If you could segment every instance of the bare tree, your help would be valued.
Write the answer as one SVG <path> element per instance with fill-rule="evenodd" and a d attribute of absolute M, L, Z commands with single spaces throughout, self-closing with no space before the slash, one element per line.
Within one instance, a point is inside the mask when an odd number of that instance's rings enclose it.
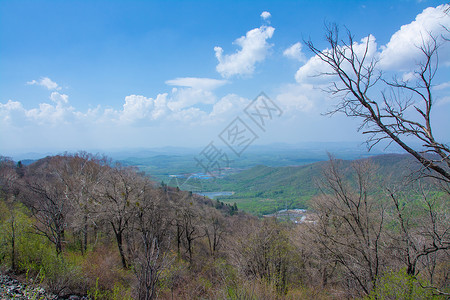
<path fill-rule="evenodd" d="M 14 168 L 14 163 L 11 159 L 6 157 L 0 156 L 0 201 L 4 201 L 6 205 L 8 210 L 9 218 L 7 221 L 9 225 L 8 239 L 11 245 L 11 256 L 10 258 L 12 271 L 16 271 L 16 244 L 17 232 L 19 228 L 18 216 L 19 212 L 15 205 L 14 199 L 17 194 L 16 189 L 16 183 L 19 177 L 17 173 Z"/>
<path fill-rule="evenodd" d="M 416 159 L 422 165 L 418 174 L 422 177 L 431 177 L 435 186 L 445 192 L 443 201 L 447 204 L 450 193 L 450 149 L 449 145 L 437 140 L 434 134 L 432 118 L 436 100 L 433 94 L 433 82 L 439 66 L 438 53 L 442 45 L 449 42 L 448 29 L 444 35 L 439 36 L 429 33 L 423 37 L 421 45 L 410 45 L 420 50 L 423 58 L 413 66 L 412 79 L 404 80 L 397 78 L 387 79 L 378 67 L 379 61 L 372 48 L 371 36 L 367 37 L 364 44 L 357 44 L 348 30 L 344 39 L 340 38 L 337 26 L 333 25 L 326 28 L 326 39 L 329 45 L 328 49 L 321 51 L 310 41 L 306 44 L 317 57 L 328 65 L 330 71 L 321 75 L 330 76 L 332 83 L 325 91 L 339 99 L 338 104 L 328 114 L 341 113 L 362 120 L 359 130 L 368 135 L 367 142 L 369 149 L 383 141 L 397 144 Z M 420 213 L 422 225 L 409 221 L 417 215 L 405 207 L 405 201 L 396 190 L 388 190 L 388 196 L 393 207 L 392 217 L 397 227 L 390 234 L 394 240 L 392 244 L 397 250 L 396 255 L 406 264 L 408 275 L 414 277 L 418 272 L 417 265 L 426 261 L 432 262 L 446 253 L 448 249 L 448 212 L 444 210 L 438 211 L 434 196 L 427 195 L 427 191 L 423 189 L 420 195 L 425 212 Z M 417 149 L 416 144 L 422 144 L 422 149 Z M 429 271 L 431 275 L 434 271 L 432 265 Z M 415 206 L 419 201 L 411 201 Z M 331 235 L 327 242 L 333 241 Z M 323 203 L 333 203 L 329 200 Z"/>
<path fill-rule="evenodd" d="M 189 261 L 192 265 L 193 259 L 193 249 L 195 240 L 204 236 L 200 228 L 198 210 L 192 196 L 186 196 L 181 200 L 181 206 L 179 214 L 179 223 L 181 226 L 181 231 L 183 234 L 182 239 L 182 243 L 184 243 L 185 248 L 188 255 Z"/>
<path fill-rule="evenodd" d="M 65 162 L 61 156 L 56 156 L 51 158 L 47 158 L 39 162 L 39 165 L 34 165 L 29 175 L 25 177 L 24 186 L 26 191 L 23 195 L 23 202 L 30 207 L 33 214 L 37 221 L 34 227 L 37 233 L 44 236 L 55 245 L 57 254 L 62 253 L 62 248 L 65 238 L 65 230 L 67 226 L 67 218 L 70 207 L 70 201 L 68 191 L 66 186 L 59 175 L 60 170 Z"/>
<path fill-rule="evenodd" d="M 295 227 L 296 233 L 294 239 L 298 249 L 300 249 L 300 256 L 302 263 L 301 278 L 305 285 L 326 288 L 329 286 L 335 286 L 338 282 L 337 276 L 336 276 L 338 268 L 338 263 L 334 257 L 330 256 L 327 250 L 328 244 L 325 248 L 323 245 L 325 239 L 318 239 L 318 236 L 315 230 L 310 230 L 311 224 L 303 223 Z"/>
<path fill-rule="evenodd" d="M 360 118 L 362 122 L 359 130 L 364 129 L 363 133 L 369 135 L 367 142 L 369 149 L 380 142 L 386 140 L 390 143 L 394 142 L 416 158 L 424 168 L 431 171 L 430 175 L 450 183 L 450 147 L 435 138 L 432 127 L 433 123 L 431 117 L 435 102 L 432 91 L 433 82 L 438 66 L 438 51 L 441 45 L 447 41 L 441 37 L 434 36 L 430 33 L 423 41 L 422 45 L 411 45 L 411 47 L 419 47 L 423 55 L 423 60 L 418 63 L 414 71 L 414 79 L 409 81 L 397 79 L 387 80 L 382 77 L 382 72 L 377 68 L 378 60 L 376 56 L 370 55 L 371 37 L 366 38 L 363 51 L 355 50 L 356 44 L 353 35 L 347 30 L 346 39 L 341 39 L 336 24 L 326 28 L 326 40 L 329 45 L 329 49 L 321 51 L 310 41 L 305 43 L 315 55 L 329 66 L 330 71 L 321 75 L 331 76 L 334 81 L 326 91 L 341 100 L 329 114 L 341 112 L 348 116 Z M 412 146 L 411 140 L 421 143 L 424 148 L 422 152 Z"/>
<path fill-rule="evenodd" d="M 417 189 L 420 200 L 413 199 L 411 201 L 410 196 L 400 190 L 390 189 L 387 190 L 389 196 L 392 200 L 393 206 L 393 213 L 392 218 L 395 225 L 396 231 L 391 231 L 393 255 L 405 265 L 407 274 L 414 277 L 421 271 L 427 271 L 429 281 L 431 285 L 437 283 L 435 279 L 436 267 L 440 264 L 445 264 L 448 259 L 448 253 L 445 252 L 450 249 L 450 223 L 448 205 L 448 200 L 445 195 L 433 193 L 426 189 L 419 183 Z"/>
<path fill-rule="evenodd" d="M 210 209 L 205 213 L 203 219 L 202 217 L 203 223 L 203 228 L 208 241 L 210 255 L 214 258 L 217 252 L 220 248 L 222 246 L 224 235 L 226 232 L 226 221 L 222 214 L 215 209 Z"/>
<path fill-rule="evenodd" d="M 366 161 L 355 162 L 352 166 L 355 176 L 355 187 L 346 180 L 342 165 L 338 161 L 331 159 L 329 166 L 325 171 L 320 187 L 322 194 L 312 200 L 312 208 L 318 213 L 318 222 L 311 227 L 321 248 L 325 250 L 343 269 L 352 290 L 358 290 L 367 295 L 373 288 L 382 269 L 383 263 L 383 244 L 385 209 L 383 202 L 375 197 L 376 193 L 374 178 L 373 174 L 374 166 Z"/>
<path fill-rule="evenodd" d="M 169 266 L 172 261 L 168 253 L 170 242 L 170 230 L 171 222 L 170 213 L 171 207 L 167 203 L 162 201 L 164 192 L 154 188 L 149 181 L 143 178 L 144 184 L 139 197 L 136 203 L 137 208 L 135 226 L 133 230 L 136 234 L 136 242 L 138 246 L 134 248 L 134 268 L 136 276 L 138 280 L 139 288 L 138 286 L 139 299 L 146 300 L 157 298 L 157 283 L 162 272 Z"/>
<path fill-rule="evenodd" d="M 13 160 L 7 157 L 1 156 L 0 157 L 0 196 L 7 198 L 10 194 L 13 194 L 14 186 L 18 176 L 14 169 L 14 164 Z"/>
<path fill-rule="evenodd" d="M 299 260 L 296 256 L 297 252 L 288 236 L 288 228 L 279 222 L 274 218 L 259 221 L 253 222 L 249 221 L 245 223 L 245 227 L 230 242 L 232 246 L 231 253 L 233 260 L 240 272 L 248 278 L 262 280 L 269 284 L 274 286 L 276 290 L 279 294 L 287 293 L 288 285 L 292 283 L 291 278 L 296 275 L 300 271 L 295 267 Z"/>
<path fill-rule="evenodd" d="M 59 171 L 59 175 L 66 186 L 68 194 L 70 198 L 72 207 L 72 212 L 70 216 L 72 226 L 75 232 L 82 235 L 81 244 L 81 252 L 83 253 L 87 251 L 89 225 L 95 225 L 98 213 L 98 205 L 95 194 L 99 188 L 106 174 L 105 170 L 106 158 L 99 158 L 91 154 L 84 152 L 80 152 L 72 155 L 66 154 L 64 157 L 66 162 Z"/>
<path fill-rule="evenodd" d="M 125 168 L 118 165 L 113 168 L 109 168 L 109 172 L 105 177 L 103 189 L 100 192 L 100 197 L 103 209 L 102 210 L 103 220 L 111 225 L 117 244 L 123 268 L 127 268 L 128 266 L 127 258 L 125 252 L 125 245 L 124 241 L 126 230 L 128 230 L 130 225 L 131 220 L 135 215 L 137 195 L 141 192 L 139 184 L 135 184 L 138 182 L 138 174 L 132 168 Z"/>

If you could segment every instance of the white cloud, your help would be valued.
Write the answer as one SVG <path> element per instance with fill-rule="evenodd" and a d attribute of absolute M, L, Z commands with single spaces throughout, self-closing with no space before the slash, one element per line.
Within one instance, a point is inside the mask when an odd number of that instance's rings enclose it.
<path fill-rule="evenodd" d="M 414 21 L 406 25 L 401 26 L 400 30 L 393 34 L 390 40 L 386 45 L 381 47 L 380 61 L 379 66 L 384 69 L 393 70 L 409 70 L 411 66 L 419 62 L 424 57 L 419 47 L 430 41 L 430 33 L 440 40 L 441 35 L 449 35 L 445 28 L 450 28 L 450 15 L 444 13 L 445 8 L 450 6 L 449 5 L 441 5 L 435 8 L 433 7 L 426 8 L 423 12 L 418 15 Z M 450 43 L 445 43 L 440 50 L 440 61 L 447 65 L 450 64 Z"/>
<path fill-rule="evenodd" d="M 212 92 L 214 89 L 227 83 L 229 81 L 206 78 L 182 77 L 184 78 L 178 78 L 166 81 L 166 84 L 181 87 L 172 89 L 170 97 L 167 102 L 167 107 L 178 114 L 180 111 L 198 104 L 212 104 L 216 101 L 216 97 Z"/>
<path fill-rule="evenodd" d="M 276 103 L 278 103 L 284 112 L 285 111 L 295 114 L 298 112 L 307 112 L 311 111 L 314 107 L 314 99 L 321 98 L 316 96 L 321 92 L 316 89 L 310 84 L 293 84 L 284 86 L 283 90 L 276 97 Z"/>
<path fill-rule="evenodd" d="M 61 86 L 60 88 L 57 83 L 51 80 L 51 79 L 47 77 L 43 77 L 38 80 L 39 81 L 33 80 L 26 83 L 29 85 L 37 85 L 42 86 L 48 89 L 49 90 L 61 90 Z"/>
<path fill-rule="evenodd" d="M 329 66 L 324 62 L 316 55 L 310 58 L 303 66 L 299 68 L 295 75 L 296 81 L 300 83 L 304 82 L 319 81 L 323 81 L 328 80 L 319 75 L 330 71 Z"/>
<path fill-rule="evenodd" d="M 261 26 L 261 27 L 253 29 L 247 32 L 246 35 L 239 38 L 233 43 L 238 45 L 241 49 L 232 54 L 223 54 L 223 49 L 220 47 L 214 47 L 215 55 L 219 62 L 215 69 L 220 73 L 222 77 L 228 78 L 235 75 L 248 76 L 254 73 L 256 63 L 264 61 L 272 45 L 267 42 L 273 35 L 275 29 L 270 26 Z"/>
<path fill-rule="evenodd" d="M 242 112 L 244 108 L 251 102 L 247 99 L 239 96 L 235 94 L 228 94 L 215 103 L 211 112 L 210 117 L 214 119 L 230 117 L 232 115 L 237 115 Z"/>
<path fill-rule="evenodd" d="M 270 12 L 266 11 L 263 11 L 260 16 L 263 20 L 268 20 L 271 16 Z"/>
<path fill-rule="evenodd" d="M 125 97 L 125 102 L 123 106 L 123 110 L 120 116 L 120 119 L 126 122 L 132 122 L 143 119 L 150 118 L 152 110 L 154 106 L 153 99 L 149 98 L 139 95 L 130 95 Z"/>
<path fill-rule="evenodd" d="M 69 105 L 68 95 L 57 93 L 59 92 L 52 92 L 49 98 L 53 103 L 41 103 L 36 107 L 29 109 L 24 108 L 23 104 L 19 102 L 10 100 L 5 104 L 0 103 L 0 121 L 4 122 L 4 125 L 16 127 L 33 126 L 31 127 L 46 125 L 44 126 L 56 127 L 65 124 L 71 123 L 85 114 L 76 111 L 75 108 Z"/>
<path fill-rule="evenodd" d="M 434 90 L 442 90 L 450 88 L 450 81 L 446 82 L 440 84 L 433 87 Z"/>
<path fill-rule="evenodd" d="M 207 116 L 206 113 L 198 108 L 192 107 L 185 109 L 176 111 L 169 116 L 168 119 L 174 121 L 181 122 L 187 126 L 191 126 L 195 124 L 202 123 L 203 119 Z"/>
<path fill-rule="evenodd" d="M 67 104 L 68 102 L 68 95 L 64 94 L 61 94 L 57 92 L 52 92 L 50 96 L 50 98 L 53 102 L 59 104 L 57 103 L 62 103 Z"/>
<path fill-rule="evenodd" d="M 228 81 L 224 80 L 220 80 L 208 78 L 183 77 L 179 77 L 181 78 L 177 78 L 170 80 L 168 80 L 165 82 L 167 85 L 176 86 L 190 87 L 196 89 L 209 90 L 213 90 L 228 83 Z"/>
<path fill-rule="evenodd" d="M 158 94 L 154 102 L 154 108 L 152 112 L 152 118 L 155 120 L 162 118 L 168 111 L 167 104 L 167 100 L 168 94 L 166 93 L 162 93 L 164 94 Z"/>
<path fill-rule="evenodd" d="M 0 116 L 5 117 L 7 117 L 7 113 L 11 111 L 18 110 L 23 110 L 23 107 L 21 103 L 16 101 L 8 100 L 8 101 L 6 104 L 0 103 Z"/>
<path fill-rule="evenodd" d="M 207 127 L 209 132 L 218 126 L 222 125 L 243 112 L 244 108 L 249 104 L 250 100 L 235 94 L 229 94 L 219 99 L 211 91 L 189 87 L 174 88 L 168 93 L 159 94 L 154 98 L 133 94 L 126 96 L 121 109 L 97 106 L 86 111 L 79 111 L 70 105 L 69 96 L 58 92 L 51 92 L 47 103 L 40 103 L 37 107 L 25 108 L 21 102 L 9 100 L 6 104 L 0 103 L 0 132 L 12 132 L 16 130 L 33 132 L 37 135 L 45 135 L 45 139 L 51 139 L 66 130 L 72 134 L 88 136 L 87 131 L 93 135 L 92 140 L 98 140 L 92 130 L 103 132 L 113 130 L 124 131 L 126 127 L 131 131 L 142 130 L 138 128 L 159 128 L 164 131 L 165 126 L 172 128 L 179 125 L 181 129 Z M 285 90 L 276 99 L 283 108 L 293 111 L 307 111 L 311 106 L 306 95 L 299 96 L 305 89 L 298 88 L 295 95 L 293 90 Z M 215 81 L 201 81 L 186 79 L 176 79 L 172 83 L 211 88 L 219 83 Z"/>
<path fill-rule="evenodd" d="M 0 103 L 0 120 L 3 124 L 5 126 L 13 126 L 16 124 L 20 124 L 24 122 L 24 116 L 25 110 L 20 102 L 9 100 L 7 100 L 9 101 L 5 104 Z"/>
<path fill-rule="evenodd" d="M 40 125 L 45 124 L 54 126 L 58 126 L 62 124 L 67 124 L 71 122 L 74 117 L 74 113 L 75 109 L 71 106 L 67 105 L 67 103 L 59 100 L 57 100 L 56 105 L 45 103 L 40 103 L 39 108 L 35 108 L 25 111 L 25 115 L 28 119 L 33 121 Z M 54 97 L 65 96 L 65 95 L 54 96 Z"/>
<path fill-rule="evenodd" d="M 163 122 L 167 121 L 187 122 L 191 120 L 201 121 L 208 114 L 199 108 L 194 106 L 198 104 L 209 105 L 214 104 L 216 97 L 211 91 L 191 88 L 173 88 L 170 93 L 158 94 L 156 98 L 148 98 L 142 95 L 130 95 L 125 97 L 125 102 L 121 110 L 116 110 L 112 108 L 105 108 L 98 118 L 104 123 L 112 122 L 116 124 L 122 124 L 142 126 L 149 126 L 157 124 L 153 121 Z"/>
<path fill-rule="evenodd" d="M 167 99 L 168 93 L 158 94 L 155 99 L 146 97 L 142 95 L 135 95 L 133 94 L 125 97 L 123 106 L 121 110 L 116 110 L 112 108 L 105 108 L 102 113 L 99 107 L 94 110 L 96 111 L 91 111 L 92 115 L 97 114 L 97 121 L 106 124 L 110 123 L 128 125 L 142 125 L 147 126 L 152 124 L 156 120 L 161 120 L 170 110 L 167 105 Z"/>
<path fill-rule="evenodd" d="M 331 72 L 330 66 L 316 55 L 310 58 L 296 73 L 295 77 L 297 82 L 302 83 L 323 83 L 329 82 L 331 78 L 328 76 L 319 76 L 323 74 Z M 362 57 L 364 54 L 366 55 L 366 62 L 369 63 L 371 59 L 376 57 L 378 55 L 377 50 L 377 45 L 375 37 L 372 35 L 368 35 L 370 36 L 363 38 L 359 43 L 354 41 L 352 48 L 355 53 L 358 57 Z M 349 63 L 343 62 L 342 68 L 350 74 L 351 68 Z M 341 49 L 345 52 L 350 51 L 348 47 Z M 322 51 L 326 53 L 330 51 L 330 49 L 326 49 Z M 365 52 L 366 46 L 369 48 L 366 54 Z"/>
<path fill-rule="evenodd" d="M 447 97 L 444 97 L 438 100 L 436 104 L 436 106 L 442 106 L 450 103 L 450 96 L 445 96 Z"/>
<path fill-rule="evenodd" d="M 415 77 L 415 73 L 413 72 L 406 72 L 404 73 L 403 73 L 402 77 L 402 81 L 406 82 L 414 79 Z"/>
<path fill-rule="evenodd" d="M 179 111 L 188 107 L 198 104 L 213 104 L 216 99 L 215 95 L 210 91 L 198 89 L 190 88 L 173 88 L 171 93 L 171 97 L 167 104 L 168 107 L 173 111 Z"/>
<path fill-rule="evenodd" d="M 402 71 L 401 76 L 403 80 L 410 80 L 414 78 L 413 67 L 417 65 L 423 57 L 423 54 L 419 48 L 423 43 L 427 43 L 430 39 L 429 32 L 440 40 L 443 34 L 448 34 L 444 27 L 450 28 L 450 16 L 442 11 L 450 5 L 442 5 L 435 8 L 431 7 L 426 9 L 416 17 L 415 21 L 401 27 L 401 29 L 395 33 L 387 44 L 378 48 L 375 37 L 371 35 L 353 44 L 353 49 L 358 57 L 363 57 L 367 41 L 369 47 L 366 56 L 367 63 L 373 58 L 379 59 L 378 68 L 384 71 Z M 313 82 L 317 84 L 329 82 L 333 79 L 329 76 L 318 76 L 331 71 L 329 66 L 317 56 L 313 56 L 298 70 L 295 76 L 296 80 L 300 83 Z M 439 49 L 439 60 L 445 64 L 450 65 L 450 43 L 446 42 Z M 285 50 L 284 55 L 293 57 L 299 51 L 293 46 Z M 344 70 L 349 70 L 349 64 L 344 64 Z M 329 48 L 322 51 L 329 52 Z"/>
<path fill-rule="evenodd" d="M 66 102 L 68 96 L 59 94 L 55 91 L 51 96 L 51 100 L 56 104 L 40 103 L 37 108 L 25 109 L 20 102 L 10 100 L 5 104 L 0 103 L 0 118 L 5 126 L 21 127 L 31 125 L 31 126 L 40 125 L 58 126 L 63 124 L 67 124 L 73 121 L 75 117 L 75 109 Z"/>
<path fill-rule="evenodd" d="M 301 62 L 306 62 L 306 60 L 307 60 L 305 55 L 302 51 L 302 45 L 299 41 L 288 48 L 284 50 L 283 55 L 289 58 L 297 60 Z"/>
<path fill-rule="evenodd" d="M 379 61 L 376 72 L 381 71 L 387 76 L 396 76 L 406 81 L 416 78 L 415 67 L 423 58 L 423 54 L 419 48 L 423 43 L 428 41 L 430 33 L 442 42 L 442 35 L 450 36 L 443 26 L 450 28 L 450 16 L 443 13 L 444 8 L 450 5 L 442 6 L 435 8 L 428 8 L 418 15 L 414 21 L 404 26 L 392 36 L 389 42 L 384 46 L 378 47 L 375 37 L 371 35 L 353 44 L 352 48 L 355 52 L 356 56 L 360 58 L 366 55 L 366 63 L 374 59 Z M 332 100 L 320 91 L 334 81 L 340 84 L 340 80 L 332 76 L 319 76 L 332 71 L 327 63 L 323 62 L 318 56 L 313 56 L 296 72 L 295 77 L 298 85 L 289 85 L 275 97 L 281 108 L 289 112 L 286 117 L 296 114 L 302 116 L 312 114 L 318 111 L 324 112 L 328 110 Z M 450 86 L 450 82 L 444 82 L 434 87 L 436 106 L 448 105 L 450 99 L 445 92 Z M 439 47 L 439 61 L 441 70 L 450 65 L 450 43 L 446 42 Z M 295 57 L 296 49 L 291 47 L 283 51 L 285 56 Z M 347 73 L 351 75 L 350 65 L 345 60 L 341 66 Z M 447 116 L 440 116 L 435 119 L 441 121 L 447 120 Z M 321 51 L 328 54 L 331 49 L 325 49 Z M 344 48 L 340 48 L 345 52 L 350 50 Z M 364 53 L 367 44 L 368 52 Z M 442 109 L 435 112 L 440 114 Z M 308 113 L 306 115 L 300 112 Z"/>

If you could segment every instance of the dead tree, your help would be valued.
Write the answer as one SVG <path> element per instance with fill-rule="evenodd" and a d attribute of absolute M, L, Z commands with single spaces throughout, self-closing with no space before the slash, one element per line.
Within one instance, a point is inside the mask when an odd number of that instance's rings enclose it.
<path fill-rule="evenodd" d="M 423 41 L 422 45 L 411 45 L 411 47 L 419 47 L 423 55 L 423 60 L 415 67 L 413 80 L 405 81 L 395 78 L 391 80 L 384 79 L 381 71 L 377 67 L 379 61 L 376 56 L 370 54 L 371 36 L 366 38 L 364 48 L 361 53 L 355 49 L 357 44 L 352 35 L 348 30 L 345 39 L 340 39 L 338 27 L 334 25 L 326 28 L 326 40 L 330 47 L 322 51 L 315 47 L 311 41 L 305 42 L 309 48 L 317 57 L 328 65 L 330 71 L 320 75 L 331 76 L 333 83 L 325 90 L 340 100 L 336 106 L 329 114 L 340 112 L 350 117 L 356 117 L 362 120 L 359 130 L 368 135 L 367 142 L 369 149 L 385 140 L 389 143 L 395 143 L 413 156 L 426 170 L 430 171 L 429 175 L 450 183 L 450 147 L 436 139 L 433 133 L 432 111 L 435 103 L 432 90 L 433 82 L 438 66 L 438 51 L 441 45 L 447 41 L 441 37 L 436 37 L 431 34 Z M 424 150 L 420 151 L 414 148 L 411 141 L 422 143 Z M 381 92 L 377 93 L 378 88 Z"/>

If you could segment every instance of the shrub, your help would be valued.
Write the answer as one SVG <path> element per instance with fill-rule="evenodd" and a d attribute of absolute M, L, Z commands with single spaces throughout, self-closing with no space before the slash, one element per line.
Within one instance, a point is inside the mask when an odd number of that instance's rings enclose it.
<path fill-rule="evenodd" d="M 423 285 L 428 285 L 419 279 L 407 274 L 405 269 L 398 271 L 392 271 L 384 274 L 378 281 L 376 286 L 366 299 L 368 300 L 400 299 L 409 299 L 413 300 L 428 299 L 432 298 L 432 291 L 422 288 Z"/>

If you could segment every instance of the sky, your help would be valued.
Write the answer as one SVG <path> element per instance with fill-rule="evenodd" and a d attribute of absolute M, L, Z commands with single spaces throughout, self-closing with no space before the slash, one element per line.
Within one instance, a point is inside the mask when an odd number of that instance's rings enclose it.
<path fill-rule="evenodd" d="M 250 134 L 235 151 L 239 152 L 252 143 L 260 145 L 276 143 L 294 144 L 313 142 L 361 142 L 366 138 L 357 130 L 361 121 L 340 115 L 324 116 L 339 100 L 321 91 L 329 79 L 316 76 L 324 67 L 305 46 L 305 41 L 312 40 L 318 49 L 326 49 L 325 24 L 334 23 L 351 31 L 358 47 L 369 39 L 371 55 L 379 59 L 378 68 L 387 74 L 408 78 L 422 57 L 417 46 L 428 31 L 438 35 L 445 34 L 444 26 L 450 27 L 450 16 L 443 13 L 442 1 L 417 0 L 385 1 L 169 1 L 14 1 L 0 0 L 0 154 L 7 155 L 20 152 L 98 150 L 149 148 L 169 146 L 186 147 L 201 147 L 214 143 L 219 146 L 230 146 L 229 129 L 246 128 Z M 440 141 L 450 142 L 450 42 L 440 47 L 439 68 L 434 81 L 435 110 L 433 114 L 434 133 Z M 264 103 L 272 114 L 265 121 L 252 115 L 251 108 L 258 103 Z"/>

